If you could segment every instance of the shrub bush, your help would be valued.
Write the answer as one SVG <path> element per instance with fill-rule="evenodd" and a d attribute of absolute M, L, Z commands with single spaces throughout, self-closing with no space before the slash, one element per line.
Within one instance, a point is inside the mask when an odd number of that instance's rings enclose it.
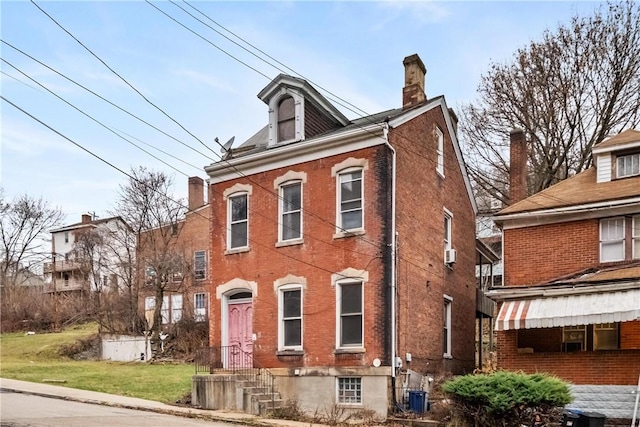
<path fill-rule="evenodd" d="M 442 389 L 451 398 L 452 411 L 458 418 L 476 426 L 500 427 L 518 427 L 522 425 L 532 426 L 537 414 L 542 425 L 556 424 L 560 421 L 562 407 L 573 400 L 567 383 L 557 378 L 544 374 L 527 374 L 504 371 L 499 371 L 491 374 L 482 374 L 468 375 L 455 378 L 444 383 Z"/>

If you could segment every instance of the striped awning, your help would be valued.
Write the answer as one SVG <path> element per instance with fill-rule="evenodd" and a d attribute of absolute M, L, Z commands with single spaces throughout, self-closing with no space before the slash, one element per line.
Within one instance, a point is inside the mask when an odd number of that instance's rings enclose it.
<path fill-rule="evenodd" d="M 601 293 L 592 293 L 514 300 L 506 300 L 502 305 L 495 324 L 495 331 L 519 329 L 546 328 L 630 321 L 640 319 L 640 289 L 627 290 Z"/>

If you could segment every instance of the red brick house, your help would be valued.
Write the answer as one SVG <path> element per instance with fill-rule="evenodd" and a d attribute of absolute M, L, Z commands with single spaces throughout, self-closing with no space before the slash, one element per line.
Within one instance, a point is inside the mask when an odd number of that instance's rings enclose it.
<path fill-rule="evenodd" d="M 425 66 L 416 54 L 404 59 L 405 77 L 402 107 L 350 121 L 306 80 L 284 75 L 278 76 L 257 95 L 269 108 L 268 124 L 240 146 L 225 153 L 224 159 L 205 168 L 210 180 L 211 230 L 211 269 L 216 275 L 211 287 L 210 342 L 215 352 L 223 352 L 232 346 L 251 358 L 251 365 L 268 368 L 283 399 L 296 398 L 303 409 L 314 413 L 336 405 L 351 409 L 372 409 L 383 418 L 392 404 L 394 387 L 407 379 L 395 377 L 407 369 L 422 374 L 471 372 L 474 368 L 475 269 L 475 205 L 456 135 L 456 119 L 442 96 L 427 98 L 424 91 Z M 220 402 L 197 404 L 221 407 Z M 393 360 L 402 370 L 392 368 Z M 220 362 L 228 367 L 231 359 Z"/>
<path fill-rule="evenodd" d="M 522 132 L 512 133 L 512 193 L 515 203 L 498 213 L 495 219 L 503 230 L 504 287 L 491 290 L 492 297 L 502 303 L 496 322 L 499 368 L 529 372 L 543 371 L 556 375 L 574 384 L 575 400 L 571 407 L 596 410 L 611 417 L 631 419 L 633 391 L 640 374 L 640 130 L 627 130 L 596 145 L 593 150 L 594 166 L 541 192 L 518 201 L 525 188 L 526 144 Z M 600 407 L 584 394 L 599 395 Z"/>
<path fill-rule="evenodd" d="M 177 262 L 164 274 L 165 278 L 161 316 L 161 321 L 165 329 L 178 322 L 187 319 L 199 322 L 207 322 L 209 313 L 210 287 L 211 271 L 209 267 L 209 240 L 210 212 L 209 205 L 204 201 L 205 189 L 204 180 L 199 177 L 190 177 L 188 181 L 188 208 L 183 218 L 170 226 L 171 230 L 167 232 L 167 242 L 163 242 Z M 145 260 L 153 257 L 142 252 L 137 255 L 142 261 L 141 265 L 144 270 L 144 284 L 141 288 L 140 302 L 149 326 L 153 324 L 153 314 L 156 302 L 155 269 Z M 145 234 L 162 234 L 164 230 L 150 230 L 138 238 L 145 239 Z"/>

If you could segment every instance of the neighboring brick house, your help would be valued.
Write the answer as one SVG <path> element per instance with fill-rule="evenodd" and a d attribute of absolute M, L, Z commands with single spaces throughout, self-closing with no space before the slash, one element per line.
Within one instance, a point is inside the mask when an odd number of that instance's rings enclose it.
<path fill-rule="evenodd" d="M 209 265 L 209 234 L 210 210 L 204 199 L 205 189 L 203 178 L 198 177 L 190 177 L 188 181 L 188 209 L 183 218 L 175 224 L 170 226 L 172 237 L 169 244 L 176 265 L 165 274 L 167 282 L 164 289 L 161 316 L 161 320 L 164 328 L 183 319 L 191 319 L 197 322 L 208 322 L 210 278 L 211 272 Z M 153 313 L 155 306 L 155 272 L 153 268 L 145 265 L 145 256 L 143 252 L 139 256 L 144 269 L 145 283 L 141 288 L 140 304 L 144 304 L 145 317 L 150 328 L 153 323 Z M 152 229 L 149 233 L 158 232 Z"/>
<path fill-rule="evenodd" d="M 278 391 L 286 398 L 296 398 L 304 410 L 314 412 L 338 405 L 353 409 L 371 408 L 382 417 L 392 405 L 393 387 L 400 372 L 391 368 L 392 361 L 421 374 L 466 373 L 474 370 L 475 273 L 475 205 L 456 135 L 456 119 L 442 96 L 427 99 L 424 90 L 425 66 L 416 54 L 404 59 L 405 75 L 402 107 L 350 121 L 305 80 L 285 75 L 276 76 L 257 96 L 269 106 L 269 124 L 240 146 L 225 153 L 224 159 L 205 168 L 210 178 L 209 197 L 211 208 L 211 271 L 216 271 L 211 290 L 210 342 L 217 352 L 234 345 L 253 358 L 254 365 L 268 368 L 277 378 Z"/>
<path fill-rule="evenodd" d="M 593 405 L 579 397 L 582 389 L 605 396 L 624 395 L 630 400 L 640 374 L 640 130 L 627 130 L 594 146 L 593 155 L 595 166 L 519 202 L 524 191 L 526 163 L 526 143 L 522 132 L 512 132 L 512 168 L 523 172 L 512 176 L 511 192 L 515 202 L 494 217 L 503 230 L 504 288 L 491 291 L 492 297 L 502 303 L 496 324 L 498 343 L 498 367 L 504 369 L 551 373 L 575 384 L 576 401 L 574 407 Z M 603 406 L 590 407 L 611 417 L 631 418 L 632 405 L 628 400 L 626 406 L 605 402 Z"/>
<path fill-rule="evenodd" d="M 103 290 L 115 290 L 120 288 L 124 273 L 120 267 L 116 251 L 123 250 L 122 246 L 116 241 L 109 249 L 93 250 L 90 256 L 78 246 L 82 240 L 80 236 L 90 231 L 107 234 L 114 233 L 119 229 L 128 227 L 120 216 L 94 220 L 90 214 L 83 214 L 80 222 L 51 230 L 51 245 L 52 261 L 44 263 L 43 270 L 45 281 L 45 293 L 82 293 L 87 294 L 98 289 Z"/>

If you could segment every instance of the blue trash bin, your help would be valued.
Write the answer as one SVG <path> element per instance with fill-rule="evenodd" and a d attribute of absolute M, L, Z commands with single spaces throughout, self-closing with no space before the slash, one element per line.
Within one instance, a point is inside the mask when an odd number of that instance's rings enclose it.
<path fill-rule="evenodd" d="M 421 390 L 416 390 L 414 391 L 409 391 L 409 410 L 417 413 L 421 414 L 425 412 L 425 404 L 426 392 Z"/>

